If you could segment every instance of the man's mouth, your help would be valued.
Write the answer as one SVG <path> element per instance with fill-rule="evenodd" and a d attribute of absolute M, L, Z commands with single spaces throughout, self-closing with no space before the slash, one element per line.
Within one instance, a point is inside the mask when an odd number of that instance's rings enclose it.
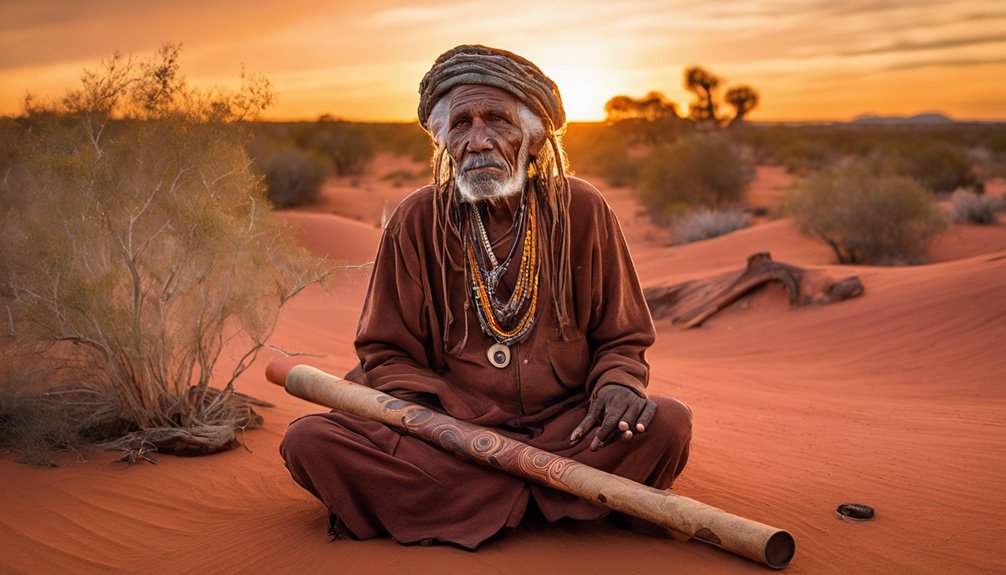
<path fill-rule="evenodd" d="M 485 166 L 469 168 L 465 173 L 480 172 L 497 171 L 503 174 L 506 174 L 506 170 L 499 166 Z"/>
<path fill-rule="evenodd" d="M 490 158 L 484 159 L 480 159 L 477 157 L 473 157 L 474 159 L 465 162 L 462 171 L 464 174 L 472 171 L 492 169 L 498 170 L 504 174 L 508 173 L 506 165 L 496 160 Z"/>

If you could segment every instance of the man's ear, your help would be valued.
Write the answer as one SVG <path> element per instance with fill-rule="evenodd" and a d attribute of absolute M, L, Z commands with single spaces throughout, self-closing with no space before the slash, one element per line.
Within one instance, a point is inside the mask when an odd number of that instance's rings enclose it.
<path fill-rule="evenodd" d="M 528 150 L 530 157 L 535 158 L 537 157 L 539 153 L 546 143 L 547 139 L 545 131 L 543 129 L 540 133 L 532 134 L 532 138 L 529 144 Z"/>

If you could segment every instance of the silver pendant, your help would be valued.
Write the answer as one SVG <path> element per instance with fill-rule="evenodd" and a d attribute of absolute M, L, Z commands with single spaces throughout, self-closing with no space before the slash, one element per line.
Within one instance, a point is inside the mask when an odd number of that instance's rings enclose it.
<path fill-rule="evenodd" d="M 500 343 L 496 343 L 489 348 L 487 352 L 487 356 L 490 363 L 495 367 L 500 369 L 505 368 L 509 364 L 511 355 L 509 347 Z"/>

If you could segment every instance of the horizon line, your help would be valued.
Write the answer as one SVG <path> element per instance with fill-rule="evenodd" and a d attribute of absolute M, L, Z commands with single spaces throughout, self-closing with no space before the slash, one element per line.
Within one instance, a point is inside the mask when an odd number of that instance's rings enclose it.
<path fill-rule="evenodd" d="M 927 111 L 913 114 L 886 114 L 864 113 L 849 118 L 793 118 L 787 119 L 771 118 L 745 119 L 744 122 L 750 124 L 813 124 L 836 123 L 852 123 L 858 119 L 873 118 L 880 120 L 891 119 L 896 120 L 928 115 L 940 115 L 945 117 L 952 123 L 1006 123 L 1006 116 L 1001 117 L 971 118 L 959 118 L 940 112 Z M 320 122 L 323 118 L 336 122 L 387 124 L 419 124 L 417 116 L 410 119 L 394 118 L 368 118 L 341 116 L 329 113 L 323 113 L 312 117 L 262 117 L 255 121 L 262 122 L 289 123 Z M 599 124 L 606 123 L 607 119 L 569 119 L 566 124 Z"/>

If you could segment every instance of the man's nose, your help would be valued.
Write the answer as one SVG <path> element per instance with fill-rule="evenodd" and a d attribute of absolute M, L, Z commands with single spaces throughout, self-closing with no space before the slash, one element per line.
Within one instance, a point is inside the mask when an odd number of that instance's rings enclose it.
<path fill-rule="evenodd" d="M 472 123 L 467 143 L 467 151 L 472 152 L 482 152 L 490 150 L 494 147 L 490 136 L 490 132 L 486 123 L 476 118 Z"/>

